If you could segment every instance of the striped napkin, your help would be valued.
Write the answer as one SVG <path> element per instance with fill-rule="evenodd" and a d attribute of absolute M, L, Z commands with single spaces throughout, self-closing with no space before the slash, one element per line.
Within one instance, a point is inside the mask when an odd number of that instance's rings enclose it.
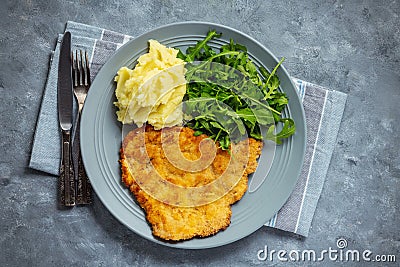
<path fill-rule="evenodd" d="M 265 225 L 304 236 L 308 236 L 312 220 L 323 186 L 330 161 L 334 148 L 347 96 L 346 94 L 293 78 L 294 82 L 301 97 L 305 111 L 308 135 L 307 140 L 305 160 L 295 189 L 286 203 L 276 215 L 268 221 Z M 57 116 L 57 74 L 60 43 L 63 35 L 59 35 L 55 50 L 52 55 L 48 76 L 35 133 L 30 162 L 30 167 L 54 175 L 58 175 L 60 159 L 60 135 Z M 89 53 L 91 65 L 91 75 L 93 79 L 107 59 L 121 46 L 133 37 L 130 36 L 80 23 L 68 21 L 65 30 L 71 32 L 72 38 L 72 49 L 84 49 Z"/>

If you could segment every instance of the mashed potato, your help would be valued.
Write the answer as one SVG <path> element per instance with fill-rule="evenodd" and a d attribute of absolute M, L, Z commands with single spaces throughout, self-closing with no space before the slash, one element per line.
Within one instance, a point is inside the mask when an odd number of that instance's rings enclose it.
<path fill-rule="evenodd" d="M 182 112 L 181 103 L 186 90 L 186 86 L 184 61 L 176 57 L 178 52 L 178 49 L 168 48 L 154 40 L 149 40 L 149 52 L 139 57 L 138 62 L 133 70 L 126 67 L 120 68 L 115 79 L 117 86 L 115 93 L 118 101 L 114 103 L 119 109 L 117 112 L 118 120 L 125 124 L 133 122 L 140 127 L 146 122 L 158 129 L 182 124 Z"/>

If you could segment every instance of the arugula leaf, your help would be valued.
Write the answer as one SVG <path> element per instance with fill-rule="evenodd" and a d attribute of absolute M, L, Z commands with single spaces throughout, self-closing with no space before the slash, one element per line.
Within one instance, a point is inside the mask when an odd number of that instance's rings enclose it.
<path fill-rule="evenodd" d="M 239 115 L 240 118 L 252 124 L 250 125 L 256 124 L 257 120 L 256 116 L 254 114 L 251 109 L 247 108 L 245 108 L 236 111 L 237 115 Z"/>
<path fill-rule="evenodd" d="M 195 47 L 189 47 L 187 50 L 187 54 L 185 60 L 187 62 L 193 62 L 202 49 L 205 47 L 208 41 L 215 37 L 218 38 L 222 35 L 218 33 L 214 30 L 210 30 L 207 34 L 206 38 L 200 42 L 197 43 Z"/>
<path fill-rule="evenodd" d="M 264 73 L 266 72 L 263 73 L 267 75 L 267 79 L 265 83 L 265 84 L 269 89 L 264 98 L 265 99 L 269 99 L 273 97 L 271 95 L 275 93 L 278 88 L 280 83 L 279 79 L 275 74 L 278 68 L 282 63 L 284 60 L 284 58 L 282 58 L 270 74 L 268 72 Z"/>
<path fill-rule="evenodd" d="M 293 120 L 289 118 L 284 118 L 280 121 L 284 123 L 282 130 L 279 133 L 275 134 L 273 133 L 275 129 L 275 127 L 276 126 L 272 125 L 267 132 L 266 137 L 268 140 L 272 140 L 276 142 L 277 144 L 281 144 L 282 143 L 282 139 L 287 138 L 294 134 L 296 129 L 295 124 Z"/>

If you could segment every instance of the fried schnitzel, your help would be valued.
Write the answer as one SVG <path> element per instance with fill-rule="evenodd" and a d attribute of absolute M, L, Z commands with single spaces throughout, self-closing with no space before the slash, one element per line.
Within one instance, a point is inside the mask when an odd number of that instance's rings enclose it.
<path fill-rule="evenodd" d="M 145 126 L 131 131 L 124 139 L 120 153 L 120 160 L 122 172 L 122 181 L 128 187 L 135 197 L 138 204 L 142 207 L 151 226 L 153 235 L 164 240 L 179 241 L 193 238 L 210 236 L 229 226 L 232 212 L 231 205 L 241 199 L 247 189 L 248 175 L 256 171 L 257 165 L 257 159 L 261 153 L 263 143 L 252 138 L 245 139 L 237 144 L 232 144 L 230 151 L 222 150 L 205 135 L 195 136 L 192 129 L 185 127 L 173 127 L 162 130 L 155 130 L 150 126 Z M 178 137 L 175 141 L 174 136 Z"/>

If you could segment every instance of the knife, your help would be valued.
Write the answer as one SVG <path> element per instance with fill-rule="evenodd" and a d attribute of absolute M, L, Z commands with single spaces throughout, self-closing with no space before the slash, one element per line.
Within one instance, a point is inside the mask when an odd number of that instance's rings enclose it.
<path fill-rule="evenodd" d="M 71 158 L 71 138 L 72 118 L 73 98 L 71 64 L 71 35 L 69 32 L 65 32 L 62 40 L 59 59 L 58 72 L 58 115 L 62 138 L 61 147 L 61 157 L 59 183 L 59 200 L 61 205 L 66 206 L 75 206 L 75 188 L 73 164 Z"/>

